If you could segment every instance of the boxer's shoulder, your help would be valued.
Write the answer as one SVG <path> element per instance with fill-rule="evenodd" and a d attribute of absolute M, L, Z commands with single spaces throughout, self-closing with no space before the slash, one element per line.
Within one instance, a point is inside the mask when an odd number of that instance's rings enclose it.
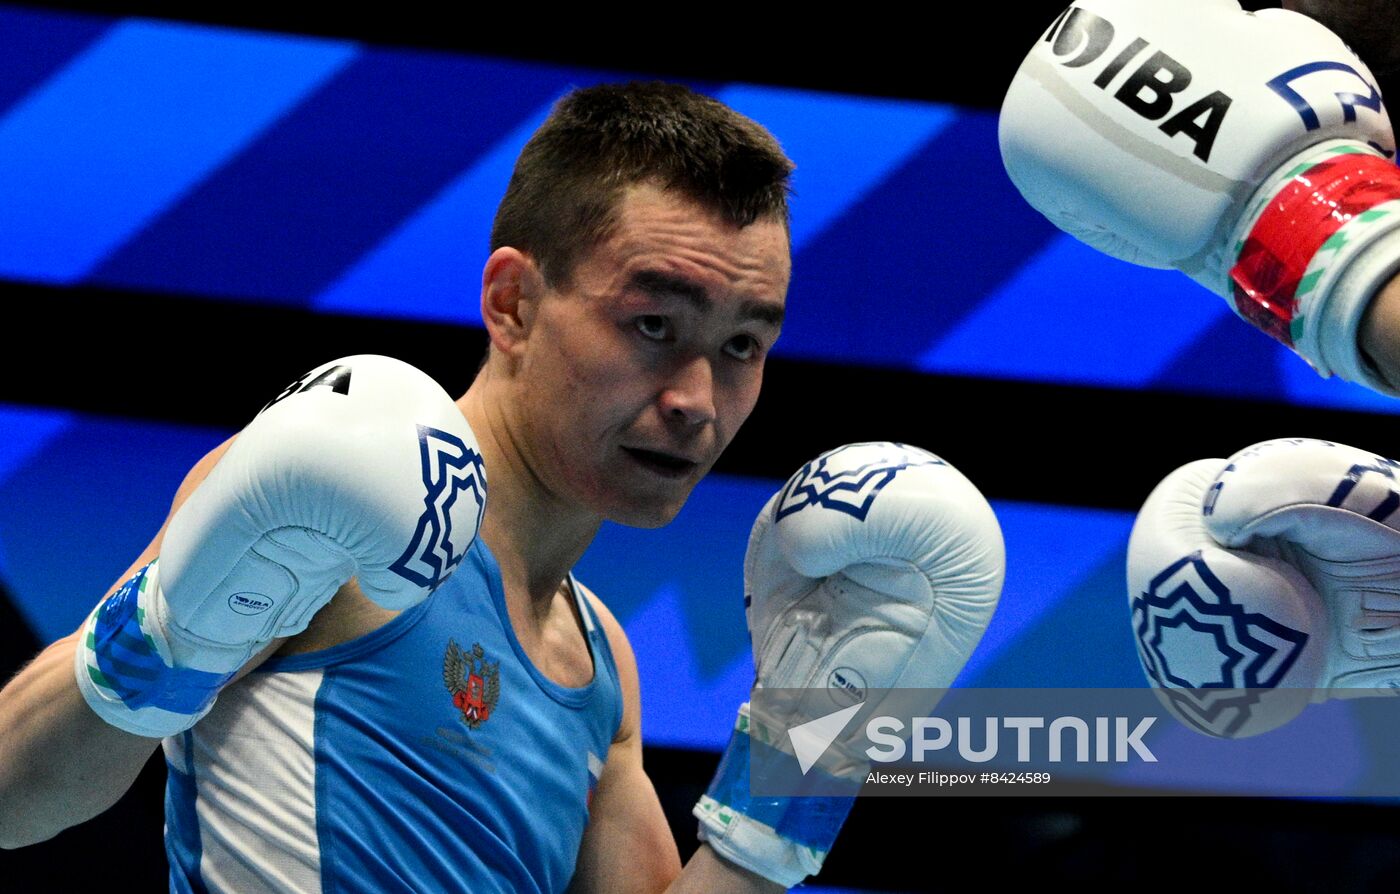
<path fill-rule="evenodd" d="M 587 601 L 604 633 L 611 652 L 623 698 L 623 716 L 613 743 L 622 742 L 640 734 L 640 682 L 635 654 L 623 627 L 603 601 L 589 588 L 575 581 L 581 597 Z"/>

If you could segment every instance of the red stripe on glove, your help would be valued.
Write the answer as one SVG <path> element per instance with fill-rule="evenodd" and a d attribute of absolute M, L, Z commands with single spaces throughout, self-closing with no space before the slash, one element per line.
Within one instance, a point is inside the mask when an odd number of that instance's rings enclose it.
<path fill-rule="evenodd" d="M 1313 166 L 1290 180 L 1268 205 L 1252 229 L 1229 276 L 1233 279 L 1236 308 L 1246 320 L 1288 347 L 1293 348 L 1291 327 L 1297 308 L 1296 292 L 1306 269 L 1323 244 L 1354 217 L 1386 201 L 1400 199 L 1400 169 L 1384 158 L 1358 153 L 1338 156 Z"/>

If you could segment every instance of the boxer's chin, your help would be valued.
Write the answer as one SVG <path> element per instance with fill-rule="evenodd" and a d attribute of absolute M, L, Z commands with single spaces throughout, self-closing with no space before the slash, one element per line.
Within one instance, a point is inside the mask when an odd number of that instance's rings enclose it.
<path fill-rule="evenodd" d="M 658 528 L 671 522 L 684 506 L 695 486 L 709 470 L 711 463 L 685 462 L 677 458 L 661 456 L 647 451 L 622 448 L 618 452 L 619 462 L 611 468 L 608 477 L 602 515 L 615 523 L 641 528 Z"/>
<path fill-rule="evenodd" d="M 635 504 L 611 508 L 604 516 L 610 521 L 630 527 L 649 529 L 660 528 L 670 523 L 680 512 L 689 496 L 691 488 L 687 488 L 684 495 L 678 498 L 665 501 L 656 501 L 649 504 Z"/>

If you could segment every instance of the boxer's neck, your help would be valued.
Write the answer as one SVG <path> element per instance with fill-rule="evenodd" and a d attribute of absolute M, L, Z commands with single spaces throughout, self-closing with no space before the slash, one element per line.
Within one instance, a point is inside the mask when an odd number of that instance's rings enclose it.
<path fill-rule="evenodd" d="M 498 560 L 508 595 L 514 588 L 529 595 L 532 615 L 539 621 L 548 615 L 563 582 L 598 532 L 602 519 L 597 515 L 562 501 L 544 486 L 515 441 L 497 389 L 492 387 L 489 374 L 483 373 L 458 403 L 479 441 L 488 479 L 488 502 L 481 535 Z"/>

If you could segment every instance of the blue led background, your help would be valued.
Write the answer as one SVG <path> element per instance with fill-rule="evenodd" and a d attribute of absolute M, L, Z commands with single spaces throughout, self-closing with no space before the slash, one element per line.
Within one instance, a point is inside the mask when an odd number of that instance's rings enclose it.
<path fill-rule="evenodd" d="M 556 98 L 569 88 L 608 79 L 600 72 L 137 19 L 113 21 L 0 8 L 0 277 L 39 283 L 99 286 L 275 304 L 328 311 L 480 324 L 476 296 L 491 217 L 516 152 Z M 792 314 L 777 355 L 998 378 L 1203 392 L 1394 412 L 1394 404 L 1342 382 L 1320 380 L 1286 350 L 1235 321 L 1223 302 L 1175 274 L 1137 269 L 1098 255 L 1053 228 L 1020 199 L 1000 168 L 994 113 L 925 102 L 862 98 L 738 84 L 696 84 L 770 127 L 799 164 L 794 180 Z"/>
<path fill-rule="evenodd" d="M 476 292 L 492 214 L 520 147 L 564 90 L 608 78 L 599 72 L 140 19 L 114 20 L 0 8 L 0 275 L 14 281 L 99 286 L 479 326 Z M 1395 407 L 1356 387 L 1319 380 L 1297 359 L 1233 319 L 1224 303 L 1173 273 L 1134 268 L 1099 255 L 1052 228 L 1017 196 L 999 167 L 995 113 L 933 103 L 856 97 L 738 84 L 696 85 L 769 126 L 798 163 L 792 204 L 795 277 L 779 355 L 992 377 L 1263 396 L 1338 407 Z M 45 642 L 67 632 L 157 529 L 184 471 L 230 432 L 92 418 L 63 411 L 6 407 L 0 417 L 0 562 L 24 618 Z M 753 673 L 741 610 L 740 564 L 751 518 L 781 481 L 714 477 L 702 485 L 676 522 L 659 533 L 608 526 L 578 569 L 625 623 L 637 648 L 645 689 L 648 742 L 718 749 Z M 959 684 L 989 686 L 1136 686 L 1140 679 L 1127 630 L 1121 568 L 1132 513 L 1002 502 L 997 505 L 1012 560 L 1002 607 Z"/>

